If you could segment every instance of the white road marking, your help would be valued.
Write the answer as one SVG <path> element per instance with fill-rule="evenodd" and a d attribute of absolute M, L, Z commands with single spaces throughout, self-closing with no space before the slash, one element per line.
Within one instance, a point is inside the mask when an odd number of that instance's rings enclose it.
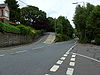
<path fill-rule="evenodd" d="M 63 61 L 59 60 L 58 59 L 57 64 L 59 64 L 59 65 L 63 63 Z"/>
<path fill-rule="evenodd" d="M 77 57 L 75 56 L 77 55 L 72 55 L 73 58 Z"/>
<path fill-rule="evenodd" d="M 51 75 L 49 74 L 44 74 L 47 75 Z"/>
<path fill-rule="evenodd" d="M 46 45 L 48 46 L 44 46 L 33 48 L 32 49 L 32 50 L 37 49 L 38 49 L 50 46 L 51 45 Z"/>
<path fill-rule="evenodd" d="M 64 54 L 65 57 L 67 57 L 67 54 Z"/>
<path fill-rule="evenodd" d="M 94 58 L 83 55 L 81 54 L 75 53 L 73 53 L 82 57 L 86 57 L 85 58 L 93 60 L 100 63 L 100 60 L 94 59 Z"/>
<path fill-rule="evenodd" d="M 75 61 L 75 58 L 71 58 L 71 61 Z"/>
<path fill-rule="evenodd" d="M 59 59 L 64 60 L 66 59 L 66 57 L 62 57 Z"/>
<path fill-rule="evenodd" d="M 15 53 L 23 53 L 27 51 L 28 50 L 24 50 L 22 51 L 18 51 Z"/>
<path fill-rule="evenodd" d="M 58 70 L 59 66 L 58 65 L 54 65 L 50 70 L 50 71 L 54 72 Z"/>
<path fill-rule="evenodd" d="M 70 62 L 69 65 L 71 66 L 75 66 L 75 62 Z"/>
<path fill-rule="evenodd" d="M 68 68 L 67 72 L 65 73 L 68 75 L 73 75 L 74 68 Z"/>
<path fill-rule="evenodd" d="M 73 53 L 73 55 L 76 55 L 76 53 Z"/>
<path fill-rule="evenodd" d="M 70 53 L 66 52 L 67 55 Z"/>
<path fill-rule="evenodd" d="M 2 54 L 1 56 L 0 54 L 0 57 L 6 56 L 4 55 L 6 54 Z"/>
<path fill-rule="evenodd" d="M 32 48 L 32 50 L 37 49 L 39 49 L 44 47 L 46 46 L 42 46 L 40 47 Z"/>
<path fill-rule="evenodd" d="M 78 44 L 74 43 L 76 44 L 72 46 L 66 53 L 68 53 Z"/>

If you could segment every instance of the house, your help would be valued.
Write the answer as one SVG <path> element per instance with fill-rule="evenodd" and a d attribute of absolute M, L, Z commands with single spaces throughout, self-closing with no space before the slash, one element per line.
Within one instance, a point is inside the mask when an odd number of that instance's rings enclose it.
<path fill-rule="evenodd" d="M 9 22 L 9 11 L 8 4 L 0 4 L 0 22 Z"/>

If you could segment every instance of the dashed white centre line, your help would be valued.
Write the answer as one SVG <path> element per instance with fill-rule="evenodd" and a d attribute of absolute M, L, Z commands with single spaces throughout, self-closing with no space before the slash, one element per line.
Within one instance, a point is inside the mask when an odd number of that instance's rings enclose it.
<path fill-rule="evenodd" d="M 74 69 L 72 68 L 68 68 L 67 72 L 65 73 L 68 75 L 73 75 L 73 73 Z"/>
<path fill-rule="evenodd" d="M 71 66 L 75 66 L 75 62 L 70 62 L 69 65 Z"/>
<path fill-rule="evenodd" d="M 58 70 L 59 66 L 58 65 L 54 65 L 50 70 L 50 71 L 54 72 Z"/>
<path fill-rule="evenodd" d="M 62 57 L 59 59 L 64 60 L 66 59 L 66 57 Z"/>
<path fill-rule="evenodd" d="M 0 57 L 6 56 L 4 55 L 6 54 L 2 54 L 1 56 L 0 54 Z"/>
<path fill-rule="evenodd" d="M 63 61 L 59 60 L 58 59 L 57 64 L 59 64 L 59 65 L 63 63 Z"/>
<path fill-rule="evenodd" d="M 71 58 L 71 61 L 75 61 L 75 58 Z"/>
<path fill-rule="evenodd" d="M 44 75 L 48 75 L 50 74 L 46 74 Z"/>
<path fill-rule="evenodd" d="M 67 54 L 64 54 L 65 57 L 67 57 Z"/>

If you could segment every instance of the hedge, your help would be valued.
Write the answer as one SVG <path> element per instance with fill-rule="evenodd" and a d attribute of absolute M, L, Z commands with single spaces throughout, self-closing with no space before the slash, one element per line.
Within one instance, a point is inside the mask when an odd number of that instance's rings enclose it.
<path fill-rule="evenodd" d="M 0 32 L 6 32 L 19 34 L 24 35 L 30 35 L 34 36 L 40 34 L 44 33 L 43 32 L 42 30 L 35 30 L 28 26 L 27 26 L 20 24 L 16 26 L 12 25 L 8 23 L 4 23 L 0 22 Z"/>
<path fill-rule="evenodd" d="M 20 29 L 7 23 L 4 23 L 0 22 L 0 31 L 4 32 L 2 31 L 13 33 L 20 33 Z"/>

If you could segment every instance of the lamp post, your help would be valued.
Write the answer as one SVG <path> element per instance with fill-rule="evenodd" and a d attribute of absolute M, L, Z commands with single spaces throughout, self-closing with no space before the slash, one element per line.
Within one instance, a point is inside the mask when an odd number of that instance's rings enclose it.
<path fill-rule="evenodd" d="M 83 3 L 83 7 L 85 7 L 85 2 L 81 1 L 83 2 L 76 2 L 71 4 L 76 4 Z"/>

